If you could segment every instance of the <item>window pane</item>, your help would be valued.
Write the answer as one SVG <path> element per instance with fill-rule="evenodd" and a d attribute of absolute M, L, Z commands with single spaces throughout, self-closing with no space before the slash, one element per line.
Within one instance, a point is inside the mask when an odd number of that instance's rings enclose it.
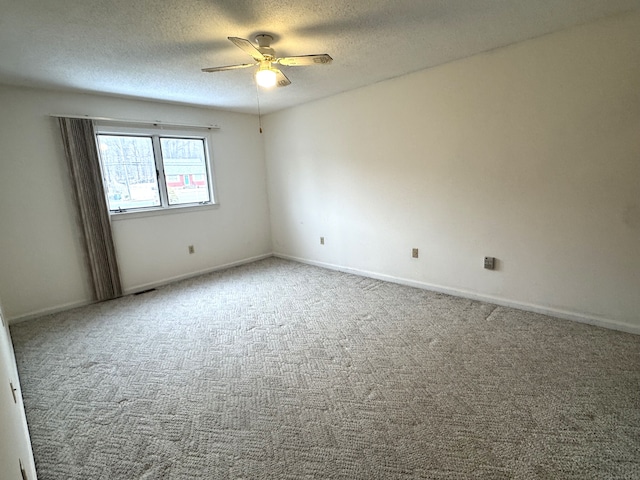
<path fill-rule="evenodd" d="M 165 176 L 167 183 L 169 205 L 176 205 L 190 203 L 206 202 L 211 201 L 209 191 L 205 154 L 204 140 L 200 139 L 168 138 L 160 138 L 164 167 Z"/>
<path fill-rule="evenodd" d="M 98 139 L 104 182 L 110 210 L 140 208 L 161 205 L 158 189 L 156 170 L 151 137 L 104 135 L 100 134 Z"/>

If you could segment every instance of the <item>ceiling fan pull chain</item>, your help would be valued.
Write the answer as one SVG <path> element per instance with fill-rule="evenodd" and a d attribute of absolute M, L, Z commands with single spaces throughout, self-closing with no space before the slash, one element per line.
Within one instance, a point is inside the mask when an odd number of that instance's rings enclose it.
<path fill-rule="evenodd" d="M 257 82 L 254 80 L 255 85 L 256 89 L 256 96 L 258 113 L 259 127 L 259 131 L 261 135 L 263 133 L 262 126 L 261 114 L 259 96 L 259 88 Z"/>

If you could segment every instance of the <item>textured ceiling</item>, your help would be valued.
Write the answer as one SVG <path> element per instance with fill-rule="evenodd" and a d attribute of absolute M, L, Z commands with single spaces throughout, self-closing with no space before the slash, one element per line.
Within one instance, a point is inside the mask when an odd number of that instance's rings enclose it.
<path fill-rule="evenodd" d="M 215 107 L 227 110 L 256 113 L 256 91 L 251 68 L 204 74 L 199 69 L 206 67 L 252 62 L 250 57 L 226 39 L 231 36 L 253 39 L 257 33 L 269 32 L 277 39 L 272 45 L 278 57 L 327 52 L 335 59 L 332 64 L 307 67 L 281 67 L 293 83 L 288 87 L 259 92 L 262 113 L 274 111 L 426 68 L 621 12 L 640 9 L 640 0 L 356 0 L 349 2 L 340 0 L 0 0 L 0 83 L 91 92 Z"/>

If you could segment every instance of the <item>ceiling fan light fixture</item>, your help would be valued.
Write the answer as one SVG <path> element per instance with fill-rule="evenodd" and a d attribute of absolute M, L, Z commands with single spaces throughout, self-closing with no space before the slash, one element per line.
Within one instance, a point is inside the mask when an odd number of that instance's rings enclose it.
<path fill-rule="evenodd" d="M 254 64 L 249 63 L 206 68 L 202 69 L 203 72 L 217 72 L 248 68 L 258 65 L 259 68 L 255 75 L 257 85 L 264 88 L 281 87 L 285 87 L 291 84 L 291 82 L 284 73 L 272 65 L 281 65 L 287 67 L 292 67 L 327 64 L 332 62 L 332 58 L 327 54 L 317 54 L 287 57 L 277 58 L 274 50 L 269 46 L 274 39 L 272 35 L 265 34 L 261 34 L 255 37 L 259 47 L 257 47 L 249 40 L 237 37 L 227 37 L 231 42 L 253 58 Z"/>
<path fill-rule="evenodd" d="M 269 88 L 276 85 L 276 72 L 271 69 L 270 67 L 264 68 L 261 67 L 256 74 L 256 80 L 258 85 L 265 88 Z"/>

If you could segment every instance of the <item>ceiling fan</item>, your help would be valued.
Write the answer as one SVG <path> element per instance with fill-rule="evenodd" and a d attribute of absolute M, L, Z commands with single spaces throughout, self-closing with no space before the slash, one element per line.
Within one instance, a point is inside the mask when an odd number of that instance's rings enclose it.
<path fill-rule="evenodd" d="M 332 62 L 332 58 L 327 54 L 306 55 L 289 57 L 276 58 L 274 49 L 269 46 L 273 40 L 273 36 L 266 34 L 260 34 L 255 37 L 257 47 L 249 40 L 237 37 L 228 37 L 228 39 L 238 47 L 250 55 L 256 61 L 252 63 L 206 68 L 202 69 L 203 72 L 215 72 L 253 67 L 257 65 L 256 80 L 259 85 L 267 88 L 275 86 L 282 87 L 290 85 L 291 81 L 279 69 L 274 67 L 274 65 L 293 66 L 305 66 L 323 64 L 327 64 Z"/>

